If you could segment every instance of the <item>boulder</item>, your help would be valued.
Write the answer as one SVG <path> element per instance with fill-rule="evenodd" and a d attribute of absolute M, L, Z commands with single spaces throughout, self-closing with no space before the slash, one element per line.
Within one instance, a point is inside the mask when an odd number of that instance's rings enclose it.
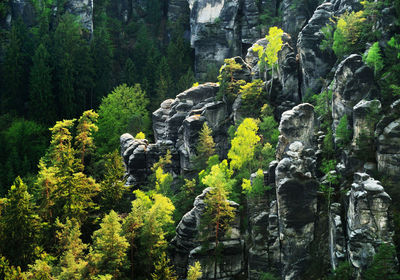
<path fill-rule="evenodd" d="M 380 244 L 385 243 L 392 244 L 393 231 L 389 219 L 388 209 L 391 203 L 391 198 L 385 191 L 380 182 L 374 179 L 365 173 L 354 173 L 354 181 L 348 194 L 349 201 L 347 213 L 347 234 L 348 238 L 347 249 L 350 262 L 356 269 L 358 275 L 370 264 Z"/>

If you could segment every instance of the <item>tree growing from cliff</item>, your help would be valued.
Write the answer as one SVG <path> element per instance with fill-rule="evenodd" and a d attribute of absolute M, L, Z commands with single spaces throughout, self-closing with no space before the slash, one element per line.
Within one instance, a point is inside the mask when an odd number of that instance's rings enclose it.
<path fill-rule="evenodd" d="M 350 144 L 351 140 L 351 137 L 352 133 L 349 127 L 347 116 L 348 115 L 344 115 L 340 120 L 337 126 L 336 131 L 337 146 L 340 148 L 343 148 Z"/>
<path fill-rule="evenodd" d="M 202 170 L 207 166 L 207 162 L 210 156 L 211 156 L 216 153 L 215 152 L 215 143 L 212 136 L 212 130 L 208 127 L 207 123 L 204 123 L 202 129 L 199 134 L 199 138 L 198 143 L 196 148 L 197 154 L 197 155 L 194 160 L 196 162 L 198 170 Z"/>
<path fill-rule="evenodd" d="M 383 62 L 379 45 L 379 42 L 375 42 L 370 48 L 365 58 L 365 63 L 366 61 L 367 65 L 371 67 L 374 71 L 376 77 L 383 68 Z"/>
<path fill-rule="evenodd" d="M 226 160 L 223 160 L 220 164 L 212 166 L 210 174 L 203 178 L 203 183 L 211 189 L 204 200 L 206 207 L 201 219 L 203 239 L 208 240 L 210 232 L 215 235 L 211 239 L 214 244 L 214 279 L 217 279 L 217 266 L 218 258 L 220 257 L 222 248 L 219 242 L 222 235 L 227 233 L 235 217 L 235 209 L 230 204 L 228 198 L 235 180 L 231 179 L 233 172 L 228 168 L 228 164 Z"/>
<path fill-rule="evenodd" d="M 199 262 L 197 260 L 194 264 L 194 265 L 189 266 L 188 273 L 188 277 L 187 275 L 188 280 L 197 280 L 201 278 L 203 273 L 202 274 L 201 267 L 201 266 Z"/>
<path fill-rule="evenodd" d="M 265 38 L 269 41 L 265 48 L 257 44 L 254 45 L 253 51 L 257 53 L 259 58 L 258 64 L 261 72 L 265 72 L 267 63 L 271 70 L 271 76 L 272 78 L 269 93 L 272 89 L 272 84 L 274 73 L 274 68 L 276 68 L 278 60 L 278 52 L 282 49 L 283 45 L 282 37 L 284 33 L 282 29 L 274 26 L 270 28 L 268 33 Z"/>

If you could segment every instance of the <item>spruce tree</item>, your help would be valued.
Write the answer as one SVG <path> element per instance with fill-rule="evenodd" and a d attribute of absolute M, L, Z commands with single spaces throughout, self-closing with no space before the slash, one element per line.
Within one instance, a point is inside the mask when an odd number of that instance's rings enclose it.
<path fill-rule="evenodd" d="M 117 213 L 112 210 L 109 214 L 104 217 L 100 225 L 100 229 L 94 232 L 92 239 L 93 239 L 93 245 L 89 255 L 89 261 L 93 275 L 102 274 L 104 275 L 109 274 L 113 276 L 113 278 L 118 279 L 123 275 L 124 271 L 127 267 L 128 263 L 126 256 L 129 244 L 122 232 L 122 226 L 120 223 L 120 219 Z"/>
<path fill-rule="evenodd" d="M 198 143 L 196 148 L 197 154 L 195 158 L 196 166 L 198 170 L 202 170 L 207 166 L 207 162 L 210 156 L 214 155 L 215 153 L 215 143 L 212 136 L 212 131 L 208 126 L 206 123 L 204 123 L 202 129 L 199 134 L 199 138 Z"/>
<path fill-rule="evenodd" d="M 169 264 L 170 260 L 168 259 L 166 255 L 163 251 L 157 263 L 155 263 L 155 268 L 154 273 L 151 274 L 153 280 L 177 280 L 177 278 L 175 274 L 173 266 Z"/>
<path fill-rule="evenodd" d="M 30 91 L 29 96 L 29 111 L 32 118 L 43 123 L 51 123 L 55 118 L 55 104 L 52 89 L 52 70 L 50 64 L 50 56 L 44 44 L 40 44 L 36 50 L 32 59 L 33 65 L 30 74 L 29 86 Z"/>
<path fill-rule="evenodd" d="M 42 228 L 41 220 L 37 214 L 36 206 L 33 201 L 31 195 L 27 192 L 27 187 L 21 179 L 22 178 L 17 177 L 13 185 L 7 194 L 5 204 L 1 212 L 0 221 L 0 246 L 2 254 L 9 260 L 12 265 L 20 266 L 24 268 L 33 261 L 35 248 L 39 245 L 41 228 Z"/>

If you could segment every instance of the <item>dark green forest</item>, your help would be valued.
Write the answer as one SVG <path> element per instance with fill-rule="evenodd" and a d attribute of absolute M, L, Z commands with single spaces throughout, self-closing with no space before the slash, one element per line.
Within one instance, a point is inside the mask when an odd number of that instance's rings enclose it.
<path fill-rule="evenodd" d="M 206 273 L 216 279 L 221 265 L 225 265 L 225 241 L 236 234 L 249 243 L 251 227 L 250 207 L 269 205 L 275 195 L 275 176 L 282 154 L 286 139 L 280 136 L 284 130 L 283 114 L 276 97 L 283 89 L 279 76 L 283 70 L 281 54 L 288 49 L 288 35 L 284 33 L 282 12 L 259 14 L 257 28 L 263 30 L 268 45 L 253 45 L 253 52 L 258 61 L 252 70 L 240 58 L 226 58 L 218 73 L 212 66 L 205 81 L 195 79 L 195 54 L 186 31 L 190 29 L 189 13 L 172 22 L 168 18 L 169 0 L 146 0 L 125 18 L 118 13 L 119 1 L 93 0 L 93 30 L 87 29 L 77 16 L 69 12 L 66 0 L 31 0 L 33 19 L 28 24 L 23 17 L 13 18 L 11 25 L 4 24 L 12 8 L 11 1 L 0 1 L 0 210 L 0 279 L 10 280 L 97 279 L 178 280 L 178 272 L 172 261 L 171 244 L 176 237 L 176 228 L 193 207 L 196 197 L 209 190 L 202 200 L 204 206 L 200 224 L 195 225 L 202 248 L 191 255 L 207 256 L 211 264 L 204 267 L 197 261 L 189 265 L 184 278 L 190 280 L 204 279 Z M 344 114 L 338 121 L 333 119 L 333 103 L 336 97 L 329 86 L 337 73 L 331 70 L 323 80 L 321 92 L 302 91 L 297 104 L 310 102 L 318 131 L 318 153 L 313 175 L 293 171 L 295 179 L 318 185 L 315 192 L 319 226 L 312 229 L 316 236 L 327 228 L 320 225 L 330 219 L 332 205 L 341 203 L 347 207 L 354 176 L 338 170 L 344 158 L 353 165 L 375 162 L 377 136 L 373 134 L 381 115 L 397 108 L 396 101 L 400 95 L 400 1 L 360 1 L 358 10 L 331 17 L 329 23 L 319 29 L 323 37 L 316 49 L 334 60 L 333 69 L 338 69 L 342 61 L 354 54 L 360 55 L 376 86 L 376 92 L 369 97 L 380 102 L 363 116 L 366 125 L 356 134 L 353 128 L 353 116 Z M 198 128 L 189 170 L 176 174 L 174 167 L 177 151 L 168 150 L 157 157 L 140 185 L 127 185 L 127 162 L 121 154 L 120 136 L 128 132 L 146 152 L 155 139 L 152 115 L 164 100 L 172 98 L 185 91 L 202 90 L 203 82 L 216 82 L 207 86 L 217 87 L 213 105 L 225 105 L 227 117 L 214 129 L 205 121 Z M 393 242 L 376 242 L 377 249 L 369 258 L 370 263 L 359 274 L 346 258 L 332 268 L 318 250 L 320 240 L 315 239 L 307 252 L 314 258 L 301 279 L 400 279 L 397 258 L 400 251 L 400 195 L 395 176 L 387 176 L 375 168 L 372 173 L 380 181 L 391 198 L 390 215 Z M 249 278 L 247 251 L 242 272 L 228 279 L 240 280 L 247 279 L 273 280 L 285 277 L 277 266 L 257 273 L 257 278 Z M 393 8 L 397 21 L 391 22 L 392 30 L 386 34 L 375 27 L 384 19 L 382 10 Z M 305 3 L 310 19 L 319 1 L 291 1 L 290 9 L 295 10 Z M 190 116 L 193 122 L 203 117 L 194 106 Z M 214 28 L 221 23 L 218 17 L 210 26 Z M 220 142 L 228 144 L 224 155 Z M 299 64 L 299 54 L 295 52 L 294 61 Z M 391 122 L 382 118 L 381 127 Z M 290 149 L 289 156 L 301 157 Z M 268 219 L 273 220 L 275 216 L 268 212 Z"/>

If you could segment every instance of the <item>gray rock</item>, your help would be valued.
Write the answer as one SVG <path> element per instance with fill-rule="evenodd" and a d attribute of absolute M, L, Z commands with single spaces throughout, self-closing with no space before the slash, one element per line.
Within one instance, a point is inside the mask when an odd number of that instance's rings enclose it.
<path fill-rule="evenodd" d="M 189 0 L 190 14 L 191 38 L 191 45 L 195 50 L 195 71 L 197 78 L 201 79 L 205 77 L 208 65 L 214 65 L 218 67 L 222 64 L 225 58 L 241 54 L 241 50 L 240 31 L 238 22 L 239 20 L 239 0 L 228 1 L 220 0 Z"/>
<path fill-rule="evenodd" d="M 310 253 L 312 243 L 315 238 L 314 233 L 317 214 L 317 192 L 319 185 L 313 174 L 315 174 L 315 157 L 306 155 L 309 153 L 301 142 L 293 142 L 290 146 L 285 156 L 279 163 L 276 169 L 276 190 L 280 239 L 282 273 L 283 279 L 302 279 L 313 261 Z"/>
<path fill-rule="evenodd" d="M 341 118 L 346 114 L 351 126 L 353 125 L 352 114 L 353 116 L 353 108 L 357 103 L 363 99 L 373 99 L 376 94 L 376 85 L 374 81 L 374 75 L 372 70 L 364 64 L 360 55 L 352 54 L 341 62 L 336 70 L 334 78 L 330 87 L 333 93 L 332 108 L 333 128 L 334 132 Z"/>
<path fill-rule="evenodd" d="M 314 146 L 314 133 L 316 133 L 316 121 L 314 111 L 314 107 L 307 103 L 298 105 L 291 110 L 287 111 L 282 114 L 281 121 L 279 127 L 280 134 L 279 139 L 277 150 L 277 159 L 279 160 L 283 158 L 283 155 L 289 146 L 291 144 L 296 141 L 300 141 L 303 146 L 306 149 Z"/>
<path fill-rule="evenodd" d="M 349 192 L 349 203 L 347 213 L 347 232 L 348 240 L 347 249 L 350 262 L 357 270 L 358 275 L 370 264 L 380 244 L 385 243 L 392 244 L 393 233 L 389 219 L 388 210 L 391 203 L 391 198 L 384 190 L 380 182 L 375 180 L 365 173 L 354 173 L 354 181 Z"/>
<path fill-rule="evenodd" d="M 329 242 L 330 254 L 331 266 L 334 271 L 338 266 L 339 262 L 346 260 L 346 241 L 343 228 L 341 210 L 341 205 L 338 203 L 333 203 L 330 205 L 329 222 Z"/>
<path fill-rule="evenodd" d="M 91 35 L 93 32 L 93 0 L 68 0 L 66 3 L 65 7 L 67 11 L 74 15 L 78 17 L 80 22 L 81 22 L 83 27 L 88 30 Z"/>
<path fill-rule="evenodd" d="M 192 210 L 185 214 L 179 223 L 176 229 L 176 235 L 171 242 L 172 246 L 172 259 L 176 269 L 179 279 L 185 279 L 189 265 L 193 265 L 197 260 L 201 263 L 203 275 L 202 279 L 210 279 L 214 277 L 214 264 L 212 259 L 209 257 L 213 255 L 213 245 L 212 241 L 207 251 L 201 247 L 201 240 L 199 234 L 199 229 L 202 215 L 205 209 L 204 199 L 211 188 L 206 188 L 200 196 L 196 197 Z M 244 242 L 241 238 L 239 232 L 239 220 L 237 216 L 231 227 L 231 230 L 222 237 L 220 241 L 223 245 L 222 257 L 217 264 L 217 279 L 231 279 L 242 274 L 244 270 L 244 258 L 243 254 Z M 230 201 L 230 205 L 236 209 L 240 206 L 236 203 Z"/>
<path fill-rule="evenodd" d="M 299 35 L 297 45 L 299 56 L 301 71 L 301 93 L 303 97 L 312 94 L 319 94 L 323 86 L 322 80 L 331 70 L 336 60 L 336 59 L 332 51 L 321 51 L 319 47 L 324 37 L 321 31 L 321 28 L 326 26 L 326 24 L 330 23 L 329 19 L 333 16 L 333 6 L 331 3 L 327 2 L 318 7 L 307 24 L 301 31 Z"/>

